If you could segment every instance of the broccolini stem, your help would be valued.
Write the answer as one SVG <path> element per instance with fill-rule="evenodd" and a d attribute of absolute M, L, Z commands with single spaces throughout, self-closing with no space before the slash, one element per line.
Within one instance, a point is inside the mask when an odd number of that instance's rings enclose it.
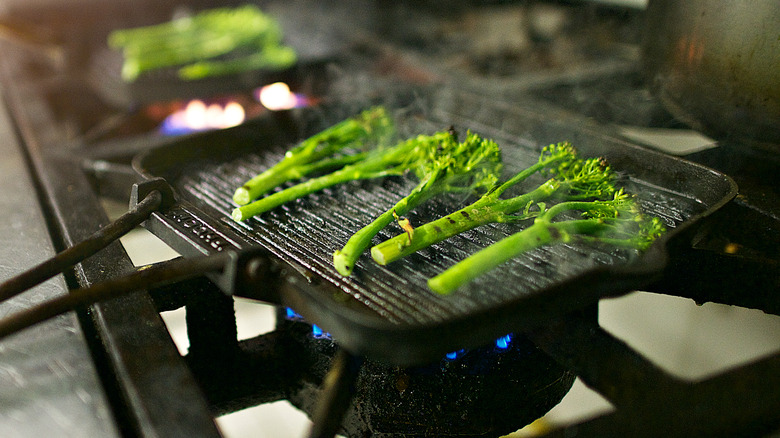
<path fill-rule="evenodd" d="M 332 169 L 337 169 L 360 161 L 364 159 L 368 156 L 368 153 L 361 152 L 359 153 L 348 155 L 342 155 L 332 158 L 323 159 L 311 164 L 301 165 L 299 173 L 301 175 L 307 175 L 314 172 Z"/>
<path fill-rule="evenodd" d="M 351 275 L 357 260 L 364 250 L 369 246 L 373 237 L 386 226 L 393 221 L 394 218 L 391 210 L 383 213 L 369 224 L 351 236 L 347 243 L 342 249 L 335 251 L 333 255 L 334 265 L 337 271 L 342 275 L 347 276 Z"/>
<path fill-rule="evenodd" d="M 280 166 L 268 170 L 256 176 L 235 191 L 233 198 L 234 202 L 239 205 L 245 205 L 251 202 L 255 198 L 273 188 L 291 180 L 301 178 L 303 175 L 296 169 L 289 166 Z"/>
<path fill-rule="evenodd" d="M 372 247 L 371 254 L 374 260 L 382 266 L 390 263 L 424 248 L 476 227 L 490 223 L 505 222 L 512 220 L 521 220 L 529 216 L 517 215 L 508 217 L 531 204 L 548 198 L 561 188 L 561 184 L 554 179 L 550 179 L 532 191 L 516 197 L 505 200 L 497 199 L 505 188 L 491 192 L 468 206 L 448 215 L 415 228 L 411 234 L 412 238 L 405 232 Z"/>
<path fill-rule="evenodd" d="M 532 175 L 550 165 L 546 163 L 535 163 L 535 164 L 519 172 L 514 176 L 499 186 L 489 194 L 497 199 L 505 191 L 512 186 L 519 183 L 523 181 Z"/>
<path fill-rule="evenodd" d="M 270 52 L 262 61 L 262 66 L 288 65 L 294 61 L 295 55 L 291 49 L 282 45 L 282 31 L 277 21 L 253 5 L 231 8 L 216 8 L 203 11 L 190 17 L 180 18 L 156 25 L 116 30 L 108 36 L 108 42 L 111 47 L 122 50 L 125 60 L 122 69 L 122 77 L 129 81 L 137 79 L 139 75 L 149 70 L 166 67 L 180 66 L 188 63 L 215 58 L 239 50 L 254 53 Z M 231 63 L 213 65 L 206 69 L 201 65 L 194 66 L 191 71 L 200 75 L 233 71 L 243 68 L 256 68 L 261 60 L 260 56 Z"/>
<path fill-rule="evenodd" d="M 109 36 L 109 45 L 113 47 L 134 46 L 142 43 L 151 45 L 155 42 L 159 43 L 161 38 L 166 38 L 184 33 L 195 32 L 199 30 L 229 26 L 234 26 L 239 23 L 259 25 L 271 18 L 266 16 L 258 8 L 252 5 L 246 5 L 241 7 L 231 8 L 216 8 L 205 10 L 189 17 L 180 18 L 156 24 L 132 28 L 114 30 Z"/>
<path fill-rule="evenodd" d="M 251 35 L 222 35 L 205 39 L 200 36 L 188 38 L 179 45 L 174 41 L 169 41 L 167 46 L 160 47 L 153 51 L 152 50 L 138 51 L 130 47 L 124 51 L 125 61 L 122 70 L 123 79 L 130 81 L 134 80 L 143 73 L 156 69 L 176 66 L 211 58 L 226 54 L 241 47 L 252 47 L 252 51 L 264 51 L 263 42 Z"/>
<path fill-rule="evenodd" d="M 583 219 L 551 223 L 544 221 L 537 222 L 522 231 L 509 236 L 485 248 L 461 261 L 434 277 L 428 280 L 428 286 L 437 293 L 448 294 L 467 283 L 516 256 L 530 250 L 554 243 L 570 241 L 572 234 L 591 234 L 609 226 L 599 219 Z"/>
<path fill-rule="evenodd" d="M 256 201 L 239 207 L 233 210 L 232 214 L 232 218 L 237 221 L 243 221 L 253 216 L 261 214 L 281 205 L 331 186 L 350 181 L 364 179 L 369 179 L 387 175 L 387 172 L 371 172 L 361 173 L 347 167 L 334 172 L 317 178 L 311 179 L 278 192 L 269 195 Z"/>
<path fill-rule="evenodd" d="M 363 252 L 369 247 L 374 236 L 393 221 L 397 215 L 403 215 L 435 194 L 437 194 L 424 189 L 431 181 L 424 181 L 419 184 L 410 194 L 399 201 L 390 209 L 383 213 L 370 223 L 351 236 L 343 248 L 334 252 L 334 265 L 339 273 L 345 276 L 351 275 L 356 262 Z"/>

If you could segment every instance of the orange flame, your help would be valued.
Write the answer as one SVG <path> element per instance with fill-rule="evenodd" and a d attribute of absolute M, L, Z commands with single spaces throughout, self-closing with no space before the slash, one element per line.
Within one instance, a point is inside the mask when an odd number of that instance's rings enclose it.
<path fill-rule="evenodd" d="M 239 102 L 231 101 L 223 105 L 216 103 L 208 104 L 198 99 L 188 102 L 184 108 L 171 114 L 164 122 L 162 128 L 163 132 L 171 134 L 191 132 L 215 129 L 221 129 L 239 125 L 245 120 L 246 115 L 243 107 Z"/>
<path fill-rule="evenodd" d="M 308 105 L 306 97 L 292 92 L 287 84 L 282 82 L 277 82 L 262 87 L 256 91 L 256 97 L 264 107 L 273 111 L 284 110 Z"/>

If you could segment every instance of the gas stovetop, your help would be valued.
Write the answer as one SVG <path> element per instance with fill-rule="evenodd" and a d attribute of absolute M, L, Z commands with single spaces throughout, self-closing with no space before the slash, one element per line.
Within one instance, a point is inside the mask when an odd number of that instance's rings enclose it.
<path fill-rule="evenodd" d="M 224 294 L 212 279 L 199 276 L 106 300 L 28 330 L 0 342 L 0 357 L 12 364 L 0 371 L 6 405 L 20 409 L 0 412 L 0 429 L 27 436 L 41 432 L 107 436 L 220 436 L 213 417 L 278 400 L 288 400 L 312 418 L 322 437 L 340 428 L 349 436 L 498 436 L 521 428 L 557 404 L 577 378 L 610 402 L 614 409 L 596 418 L 550 432 L 550 436 L 624 434 L 637 435 L 766 435 L 779 427 L 777 396 L 780 357 L 777 351 L 711 376 L 689 379 L 669 373 L 600 326 L 596 302 L 481 347 L 458 350 L 433 363 L 402 367 L 351 354 L 292 310 L 279 306 L 275 331 L 239 342 L 232 297 Z M 433 92 L 452 96 L 453 100 L 477 94 L 484 103 L 469 118 L 473 122 L 515 107 L 555 115 L 582 130 L 651 148 L 723 171 L 737 183 L 739 194 L 676 246 L 662 276 L 644 289 L 650 292 L 759 310 L 775 325 L 780 303 L 775 294 L 780 282 L 780 196 L 772 181 L 780 160 L 772 152 L 732 139 L 707 139 L 669 116 L 644 87 L 638 51 L 641 11 L 572 3 L 494 3 L 478 6 L 457 2 L 444 15 L 436 5 L 377 2 L 350 6 L 345 1 L 326 10 L 308 4 L 307 21 L 318 15 L 317 30 L 340 44 L 340 56 L 303 68 L 287 79 L 294 90 L 308 96 L 315 115 L 321 103 L 351 105 L 375 101 L 400 106 L 418 105 Z M 129 107 L 105 95 L 107 89 L 95 86 L 94 70 L 52 65 L 51 59 L 22 46 L 3 42 L 2 78 L 9 171 L 3 173 L 11 224 L 2 258 L 6 277 L 86 239 L 109 223 L 101 202 L 106 198 L 126 203 L 142 178 L 129 166 L 133 156 L 152 147 L 178 141 L 158 129 L 163 118 L 183 104 L 170 100 Z M 117 241 L 50 282 L 3 305 L 6 314 L 67 292 L 128 275 L 136 269 Z M 158 313 L 185 308 L 189 350 L 183 357 L 175 348 Z M 254 102 L 255 88 L 231 92 L 229 98 L 245 103 L 251 120 L 276 120 L 278 116 Z M 268 7 L 289 21 L 297 17 L 294 8 L 268 2 Z M 684 148 L 670 148 L 667 135 L 695 139 Z M 351 19 L 350 32 L 333 32 L 326 24 Z M 531 392 L 539 396 L 527 400 L 512 395 Z M 491 403 L 488 417 L 479 410 L 481 403 Z M 41 400 L 27 409 L 22 399 Z M 323 384 L 329 371 L 336 385 Z M 223 94 L 203 98 L 223 102 Z M 291 111 L 293 121 L 304 112 Z M 355 398 L 344 395 L 357 388 Z"/>

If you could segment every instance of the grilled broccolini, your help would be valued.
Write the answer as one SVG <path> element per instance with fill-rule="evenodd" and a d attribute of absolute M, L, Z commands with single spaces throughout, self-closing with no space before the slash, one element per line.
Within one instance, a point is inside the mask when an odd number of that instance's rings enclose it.
<path fill-rule="evenodd" d="M 578 158 L 576 151 L 570 143 L 564 142 L 544 147 L 538 161 L 488 192 L 475 202 L 441 218 L 417 227 L 410 233 L 402 234 L 374 246 L 371 250 L 372 256 L 377 263 L 385 265 L 441 241 L 476 227 L 490 223 L 518 222 L 531 218 L 535 213 L 529 207 L 534 204 L 556 196 L 571 200 L 599 196 L 610 195 L 614 192 L 613 175 L 610 168 L 599 159 L 593 158 L 585 160 Z M 512 198 L 504 199 L 500 197 L 506 190 L 538 172 L 552 175 L 549 179 L 532 190 Z"/>
<path fill-rule="evenodd" d="M 500 150 L 495 142 L 481 138 L 476 133 L 468 132 L 463 142 L 458 142 L 455 133 L 451 131 L 437 133 L 431 136 L 420 136 L 407 142 L 416 145 L 410 152 L 402 166 L 415 173 L 419 182 L 410 193 L 366 226 L 354 234 L 342 248 L 334 253 L 334 264 L 339 273 L 346 276 L 351 274 L 358 258 L 370 245 L 373 237 L 396 218 L 406 213 L 426 200 L 445 192 L 472 192 L 483 193 L 494 186 L 499 177 L 502 164 Z"/>
<path fill-rule="evenodd" d="M 394 134 L 394 124 L 383 107 L 373 107 L 326 129 L 308 138 L 292 149 L 286 152 L 284 158 L 272 167 L 249 180 L 235 191 L 233 199 L 236 204 L 244 205 L 285 182 L 301 178 L 313 172 L 334 169 L 360 160 L 365 157 L 365 152 L 348 154 L 340 154 L 344 149 L 351 148 L 362 150 L 386 144 Z"/>
<path fill-rule="evenodd" d="M 539 204 L 540 210 L 532 225 L 489 246 L 459 262 L 436 276 L 428 280 L 428 286 L 437 293 L 447 294 L 514 257 L 536 248 L 549 245 L 571 242 L 575 240 L 601 242 L 620 247 L 644 250 L 666 230 L 659 219 L 642 215 L 632 197 L 619 189 L 610 200 L 580 201 L 572 201 L 562 202 L 547 209 L 543 204 Z M 582 213 L 582 219 L 557 220 L 561 214 L 578 211 Z"/>

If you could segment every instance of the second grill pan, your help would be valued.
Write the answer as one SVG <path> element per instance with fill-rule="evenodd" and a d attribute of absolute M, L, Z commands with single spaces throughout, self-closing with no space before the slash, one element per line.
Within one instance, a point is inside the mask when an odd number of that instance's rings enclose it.
<path fill-rule="evenodd" d="M 402 136 L 433 132 L 451 127 L 463 132 L 468 128 L 501 144 L 507 176 L 535 162 L 543 145 L 568 139 L 585 156 L 604 156 L 621 175 L 621 183 L 638 196 L 644 212 L 660 217 L 670 231 L 642 255 L 593 246 L 563 245 L 540 249 L 511 261 L 446 297 L 428 290 L 426 280 L 471 253 L 520 229 L 518 225 L 489 225 L 467 232 L 385 267 L 375 264 L 367 252 L 359 261 L 351 278 L 341 277 L 332 266 L 332 255 L 352 234 L 389 207 L 416 183 L 413 179 L 400 177 L 350 183 L 324 190 L 239 224 L 230 219 L 233 191 L 247 179 L 276 162 L 297 141 L 364 109 L 365 105 L 349 104 L 303 109 L 270 115 L 235 128 L 174 139 L 135 158 L 134 167 L 145 178 L 162 177 L 173 186 L 178 203 L 165 213 L 155 213 L 145 226 L 185 256 L 258 246 L 267 249 L 285 269 L 271 300 L 288 306 L 332 334 L 335 341 L 352 352 L 402 365 L 425 363 L 457 349 L 482 345 L 504 334 L 531 328 L 549 319 L 596 303 L 602 297 L 619 295 L 642 287 L 660 275 L 666 264 L 668 250 L 691 234 L 695 224 L 733 198 L 737 190 L 731 178 L 702 166 L 629 144 L 592 129 L 586 122 L 540 107 L 538 103 L 505 105 L 472 95 L 432 90 L 409 107 L 393 108 Z M 413 224 L 421 224 L 461 207 L 468 199 L 447 196 L 431 201 L 408 215 Z M 375 237 L 375 244 L 402 231 L 392 225 Z"/>

